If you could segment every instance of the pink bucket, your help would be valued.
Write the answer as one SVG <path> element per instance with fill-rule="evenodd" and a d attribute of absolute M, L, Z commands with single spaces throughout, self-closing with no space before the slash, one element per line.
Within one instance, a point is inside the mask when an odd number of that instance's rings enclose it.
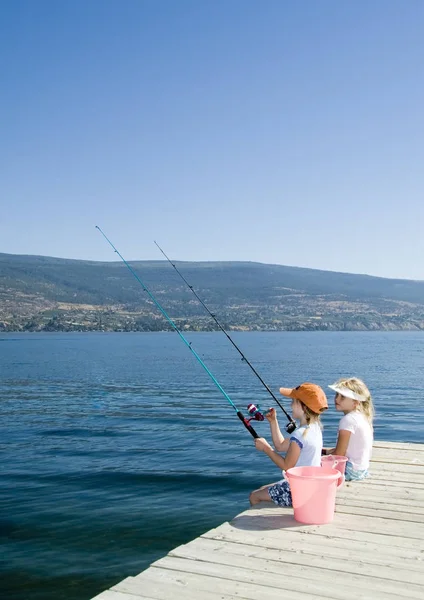
<path fill-rule="evenodd" d="M 316 525 L 330 523 L 334 517 L 336 491 L 339 483 L 343 481 L 343 476 L 340 471 L 327 467 L 326 468 L 309 466 L 311 467 L 296 467 L 286 470 L 286 476 L 289 482 L 292 496 L 295 520 L 301 523 Z"/>
<path fill-rule="evenodd" d="M 337 469 L 339 471 L 344 475 L 345 473 L 346 464 L 349 459 L 345 456 L 337 455 L 329 455 L 325 456 L 322 456 L 321 461 L 321 467 L 328 467 L 333 469 Z"/>

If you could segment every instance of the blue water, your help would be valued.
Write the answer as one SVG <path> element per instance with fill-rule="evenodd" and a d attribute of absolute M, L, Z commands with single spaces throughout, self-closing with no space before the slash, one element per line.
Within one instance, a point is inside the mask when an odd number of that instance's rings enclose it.
<path fill-rule="evenodd" d="M 67 334 L 0 334 L 1 462 L 0 504 L 0 576 L 7 600 L 86 600 L 125 577 L 136 574 L 176 546 L 229 519 L 248 507 L 248 491 L 277 479 L 279 472 L 267 457 L 254 449 L 252 440 L 230 406 L 175 333 L 105 334 Z M 293 386 L 307 379 L 325 386 L 341 376 L 356 375 L 365 379 L 373 394 L 377 412 L 375 431 L 376 439 L 411 442 L 424 442 L 422 376 L 424 364 L 424 334 L 409 332 L 313 332 L 309 333 L 235 333 L 233 337 L 275 393 L 280 385 Z M 252 400 L 267 408 L 274 403 L 222 333 L 199 333 L 186 336 L 238 407 L 245 408 Z M 324 417 L 326 445 L 335 440 L 338 417 L 333 407 Z M 267 422 L 254 425 L 260 434 L 268 435 Z"/>

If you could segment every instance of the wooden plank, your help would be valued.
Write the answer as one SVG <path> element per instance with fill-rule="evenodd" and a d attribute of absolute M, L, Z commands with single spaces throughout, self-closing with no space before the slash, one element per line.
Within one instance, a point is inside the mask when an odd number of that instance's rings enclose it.
<path fill-rule="evenodd" d="M 393 470 L 385 469 L 375 469 L 371 468 L 370 471 L 371 475 L 370 479 L 377 481 L 395 482 L 393 484 L 399 485 L 404 484 L 409 486 L 410 484 L 414 487 L 423 488 L 424 484 L 424 474 L 405 473 Z M 359 484 L 363 483 L 360 481 L 355 483 Z M 393 469 L 393 465 L 389 465 L 392 469 Z"/>
<path fill-rule="evenodd" d="M 424 537 L 424 523 L 416 523 L 392 519 L 388 523 L 387 519 L 380 515 L 376 514 L 371 516 L 352 513 L 346 514 L 342 510 L 336 515 L 337 526 L 346 530 L 350 530 L 384 534 L 397 537 L 408 538 L 410 544 L 414 540 L 422 540 Z M 279 509 L 267 503 L 265 508 L 260 504 L 256 507 L 238 515 L 231 523 L 235 526 L 242 528 L 246 527 L 257 530 L 268 529 L 303 528 L 311 528 L 316 527 L 302 525 L 294 520 L 292 509 Z M 328 527 L 326 524 L 318 527 Z"/>
<path fill-rule="evenodd" d="M 127 600 L 129 595 L 136 594 L 132 597 L 139 598 L 138 594 L 142 594 L 154 600 L 162 600 L 166 599 L 179 600 L 199 600 L 199 590 L 185 586 L 176 584 L 169 578 L 164 578 L 157 580 L 151 577 L 143 577 L 143 581 L 132 577 L 121 582 L 112 588 L 115 592 L 119 593 L 123 596 L 122 600 Z M 223 597 L 222 593 L 214 591 L 214 585 L 209 585 L 209 588 L 202 591 L 202 600 L 221 600 Z M 240 597 L 232 594 L 225 594 L 225 600 L 240 600 Z"/>
<path fill-rule="evenodd" d="M 378 572 L 378 578 L 399 582 L 419 584 L 423 582 L 422 569 L 404 569 L 400 563 L 394 568 L 381 563 L 377 566 L 361 559 L 361 555 L 347 561 L 333 556 L 330 561 L 323 548 L 321 553 L 293 552 L 283 548 L 273 548 L 257 546 L 256 544 L 238 543 L 231 541 L 221 541 L 209 538 L 199 538 L 188 544 L 179 547 L 170 553 L 170 556 L 177 556 L 192 559 L 201 559 L 216 562 L 216 556 L 239 556 L 244 557 L 244 564 L 256 564 L 257 559 L 262 559 L 270 563 L 270 568 L 277 568 L 279 563 L 289 564 L 304 567 L 316 567 L 332 572 L 333 577 L 338 573 L 356 574 L 373 577 Z"/>
<path fill-rule="evenodd" d="M 240 529 L 243 533 L 249 531 L 258 536 L 278 535 L 283 542 L 286 535 L 290 536 L 293 534 L 315 537 L 320 541 L 327 539 L 333 540 L 336 545 L 342 540 L 348 542 L 359 542 L 362 544 L 367 544 L 371 543 L 381 546 L 385 551 L 389 548 L 394 548 L 398 556 L 410 550 L 413 552 L 422 552 L 424 543 L 420 540 L 413 540 L 399 536 L 374 533 L 370 533 L 366 531 L 358 531 L 354 529 L 348 530 L 345 528 L 333 524 L 329 524 L 324 527 L 320 526 L 312 526 L 307 529 L 295 529 L 293 528 L 281 530 L 272 529 L 268 530 L 258 530 Z M 220 533 L 227 534 L 229 530 L 225 529 L 226 523 L 220 528 Z M 303 540 L 306 544 L 308 541 Z M 231 528 L 231 524 L 227 525 Z"/>
<path fill-rule="evenodd" d="M 310 555 L 305 558 L 302 554 L 269 549 L 261 550 L 254 556 L 254 560 L 248 560 L 248 554 L 237 554 L 232 551 L 227 551 L 221 547 L 215 549 L 200 547 L 199 540 L 195 540 L 195 542 L 180 546 L 171 552 L 168 556 L 188 559 L 192 561 L 201 561 L 233 566 L 239 568 L 260 570 L 266 573 L 273 573 L 288 576 L 300 575 L 306 579 L 333 582 L 335 577 L 339 575 L 343 578 L 344 584 L 364 587 L 369 585 L 370 579 L 376 580 L 382 590 L 403 592 L 406 582 L 410 596 L 422 600 L 422 594 L 424 589 L 420 584 L 423 579 L 421 573 L 399 569 L 385 569 L 381 567 L 370 566 L 363 563 L 358 566 L 344 561 L 329 560 L 324 557 L 314 557 Z M 205 540 L 209 546 L 213 544 L 214 540 Z M 221 541 L 214 544 L 223 544 Z"/>
<path fill-rule="evenodd" d="M 412 549 L 408 547 L 400 547 L 387 543 L 387 537 L 383 535 L 385 544 L 371 535 L 365 538 L 353 539 L 332 536 L 286 529 L 283 533 L 276 531 L 258 532 L 235 529 L 228 524 L 224 524 L 220 527 L 205 533 L 202 537 L 231 542 L 250 545 L 256 544 L 261 547 L 284 549 L 305 554 L 309 553 L 329 556 L 344 557 L 350 560 L 369 561 L 374 564 L 380 564 L 398 566 L 400 562 L 402 567 L 422 571 L 423 551 L 418 548 Z"/>
<path fill-rule="evenodd" d="M 423 552 L 423 548 L 424 544 L 422 540 L 411 539 L 384 533 L 378 533 L 358 530 L 354 528 L 350 529 L 346 529 L 340 522 L 344 515 L 338 515 L 335 523 L 328 524 L 324 526 L 305 526 L 281 529 L 274 527 L 259 529 L 257 526 L 252 528 L 238 525 L 234 526 L 232 524 L 235 520 L 230 523 L 224 524 L 215 530 L 223 533 L 227 533 L 234 529 L 244 532 L 249 531 L 258 536 L 267 536 L 271 534 L 280 536 L 280 539 L 284 540 L 284 536 L 294 533 L 310 536 L 317 536 L 320 540 L 324 538 L 336 541 L 345 540 L 360 542 L 362 544 L 373 543 L 387 548 L 391 547 L 397 549 L 398 555 L 402 555 L 408 550 Z"/>
<path fill-rule="evenodd" d="M 406 450 L 413 450 L 417 452 L 424 451 L 424 444 L 408 442 L 393 442 L 389 441 L 375 440 L 372 447 L 380 448 Z"/>
<path fill-rule="evenodd" d="M 393 457 L 394 456 L 417 457 L 422 458 L 424 451 L 424 445 L 421 447 L 409 447 L 405 446 L 397 447 L 392 447 L 382 446 L 378 444 L 373 444 L 372 454 L 377 455 Z"/>
<path fill-rule="evenodd" d="M 366 482 L 355 483 L 345 482 L 337 491 L 337 497 L 341 496 L 345 496 L 353 498 L 359 498 L 376 497 L 383 501 L 387 498 L 393 499 L 397 498 L 407 502 L 413 501 L 420 503 L 424 500 L 424 488 L 410 488 L 412 487 L 393 485 L 390 481 L 389 483 L 375 482 L 371 480 L 366 480 Z"/>
<path fill-rule="evenodd" d="M 424 450 L 418 451 L 415 449 L 399 449 L 379 448 L 374 446 L 372 452 L 372 460 L 375 460 L 377 458 L 381 459 L 385 459 L 388 461 L 397 461 L 410 463 L 414 464 L 413 461 L 422 462 L 424 458 Z"/>
<path fill-rule="evenodd" d="M 397 468 L 392 461 L 388 461 L 376 459 L 375 461 L 371 460 L 370 472 L 374 471 L 379 472 L 384 472 L 384 473 L 388 471 L 403 474 L 413 475 L 420 478 L 420 480 L 424 480 L 424 464 L 411 464 L 413 463 L 398 465 Z"/>
<path fill-rule="evenodd" d="M 399 460 L 388 460 L 384 457 L 376 457 L 371 460 L 369 470 L 371 472 L 377 471 L 375 472 L 390 470 L 402 473 L 416 473 L 422 476 L 424 467 L 424 461 L 417 458 L 413 459 Z"/>
<path fill-rule="evenodd" d="M 286 592 L 299 590 L 311 594 L 315 593 L 339 600 L 344 600 L 348 598 L 365 598 L 374 600 L 377 592 L 383 594 L 382 597 L 391 600 L 398 598 L 411 598 L 422 600 L 422 594 L 423 588 L 412 584 L 407 586 L 402 583 L 354 575 L 342 574 L 343 585 L 335 585 L 335 577 L 331 570 L 326 571 L 319 569 L 289 565 L 281 563 L 273 569 L 268 562 L 258 558 L 253 565 L 247 564 L 243 557 L 239 557 L 239 564 L 235 564 L 236 557 L 217 555 L 216 561 L 212 562 L 204 560 L 190 560 L 180 557 L 168 556 L 153 564 L 159 568 L 177 570 L 193 573 L 213 575 L 217 577 L 246 582 L 251 584 L 255 582 L 266 587 L 275 587 Z"/>
<path fill-rule="evenodd" d="M 409 507 L 415 507 L 419 508 L 424 506 L 424 491 L 419 498 L 419 496 L 412 496 L 405 493 L 397 493 L 393 492 L 393 494 L 390 498 L 390 502 L 386 500 L 387 496 L 380 494 L 373 487 L 372 489 L 368 488 L 360 492 L 355 493 L 341 489 L 337 493 L 336 501 L 342 499 L 362 502 L 363 507 L 369 502 L 372 502 L 396 505 L 404 508 L 406 513 Z"/>
<path fill-rule="evenodd" d="M 361 481 L 368 481 L 374 479 L 377 475 L 386 477 L 387 478 L 391 477 L 390 481 L 395 483 L 404 479 L 413 483 L 416 483 L 422 486 L 424 485 L 423 475 L 420 473 L 413 473 L 404 471 L 401 465 L 395 465 L 387 462 L 385 463 L 371 463 L 369 470 L 370 476 L 364 480 L 353 482 L 351 483 L 361 483 Z"/>
<path fill-rule="evenodd" d="M 409 490 L 415 490 L 424 491 L 424 482 L 410 481 L 405 483 L 395 478 L 391 480 L 387 475 L 383 474 L 379 476 L 378 473 L 373 473 L 371 477 L 360 481 L 356 481 L 348 482 L 344 485 L 350 485 L 355 486 L 360 488 L 364 486 L 370 485 L 375 486 L 390 486 L 394 489 L 399 489 L 401 488 Z"/>
<path fill-rule="evenodd" d="M 415 455 L 415 457 L 407 458 L 395 457 L 391 458 L 384 456 L 372 456 L 370 463 L 370 470 L 384 468 L 383 465 L 386 464 L 387 466 L 392 465 L 392 470 L 404 471 L 411 472 L 418 472 L 422 474 L 424 467 L 424 460 L 423 460 Z M 424 459 L 424 454 L 422 456 Z"/>
<path fill-rule="evenodd" d="M 377 496 L 367 495 L 353 497 L 347 494 L 338 494 L 336 500 L 336 506 L 340 505 L 365 508 L 364 507 L 374 510 L 380 510 L 382 509 L 393 513 L 398 511 L 412 515 L 416 515 L 416 519 L 418 522 L 422 522 L 424 518 L 424 500 L 420 502 L 411 500 L 392 498 L 388 501 L 384 501 L 381 497 Z"/>
<path fill-rule="evenodd" d="M 226 578 L 227 572 L 223 569 L 215 572 L 201 573 L 200 574 L 152 566 L 138 578 L 134 578 L 134 583 L 126 586 L 125 590 L 138 589 L 140 585 L 152 592 L 157 584 L 173 585 L 171 594 L 158 596 L 158 600 L 185 600 L 193 597 L 193 600 L 207 600 L 207 595 L 212 589 L 223 600 L 238 599 L 257 600 L 263 598 L 270 600 L 281 600 L 281 580 L 280 588 L 259 584 L 254 580 L 250 583 Z M 325 600 L 332 597 L 331 595 L 320 596 L 316 593 L 312 594 L 297 590 L 291 590 L 290 597 L 294 600 Z M 190 592 L 194 596 L 187 596 Z"/>
<path fill-rule="evenodd" d="M 318 581 L 312 582 L 299 577 L 282 578 L 271 573 L 249 572 L 245 569 L 240 570 L 225 566 L 210 563 L 187 561 L 183 559 L 168 559 L 165 569 L 153 566 L 145 573 L 149 578 L 154 570 L 166 579 L 173 578 L 180 578 L 203 590 L 206 582 L 215 589 L 233 591 L 243 598 L 254 600 L 265 598 L 272 600 L 281 600 L 283 589 L 290 598 L 297 600 L 308 600 L 312 598 L 325 598 L 337 600 L 396 600 L 400 597 L 387 591 L 381 592 L 372 586 L 372 581 L 368 589 L 361 589 L 357 590 L 346 588 L 342 591 L 334 581 L 330 584 Z M 192 577 L 197 577 L 197 581 L 192 582 Z M 199 593 L 199 600 L 203 595 Z M 222 597 L 226 600 L 226 594 Z M 186 571 L 191 568 L 191 572 Z"/>
<path fill-rule="evenodd" d="M 336 517 L 338 525 L 346 529 L 352 530 L 366 531 L 372 533 L 381 533 L 392 536 L 393 535 L 411 539 L 423 540 L 424 534 L 424 521 L 419 521 L 409 522 L 409 516 L 404 513 L 399 513 L 402 519 L 390 518 L 385 513 L 389 511 L 372 511 L 372 515 L 367 507 L 361 511 L 361 509 L 352 507 L 351 510 L 346 511 L 341 507 L 336 507 L 337 514 Z"/>
<path fill-rule="evenodd" d="M 136 594 L 137 593 L 125 593 L 111 589 L 112 590 L 107 590 L 96 596 L 91 600 L 157 600 L 149 596 Z"/>
<path fill-rule="evenodd" d="M 395 521 L 397 525 L 400 522 L 414 524 L 414 530 L 416 525 L 423 525 L 422 532 L 424 536 L 424 515 L 411 512 L 402 512 L 399 510 L 393 510 L 372 506 L 368 504 L 365 506 L 350 504 L 341 503 L 336 503 L 336 512 L 351 515 L 362 515 L 368 517 L 377 517 L 383 520 Z M 410 531 L 405 529 L 405 531 L 401 534 L 409 537 L 417 537 L 412 535 Z M 391 525 L 385 522 L 385 527 L 391 527 Z"/>
<path fill-rule="evenodd" d="M 398 511 L 416 516 L 415 521 L 422 522 L 424 518 L 424 501 L 420 502 L 409 501 L 407 502 L 403 499 L 393 499 L 389 502 L 381 501 L 381 498 L 373 496 L 365 496 L 361 498 L 353 498 L 347 495 L 339 495 L 336 500 L 336 506 L 348 506 L 360 508 L 366 507 L 375 510 L 382 509 L 393 513 Z"/>
<path fill-rule="evenodd" d="M 397 453 L 416 453 L 414 454 L 424 453 L 424 444 L 415 444 L 407 443 L 391 442 L 387 443 L 379 441 L 374 441 L 373 446 L 373 450 L 390 452 Z"/>

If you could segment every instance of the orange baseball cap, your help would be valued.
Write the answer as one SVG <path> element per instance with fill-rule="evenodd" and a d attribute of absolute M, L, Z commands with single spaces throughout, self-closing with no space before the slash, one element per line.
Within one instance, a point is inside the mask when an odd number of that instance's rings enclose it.
<path fill-rule="evenodd" d="M 285 396 L 294 399 L 299 400 L 315 413 L 319 414 L 328 408 L 328 402 L 324 391 L 319 385 L 305 382 L 295 388 L 280 388 L 280 393 Z"/>

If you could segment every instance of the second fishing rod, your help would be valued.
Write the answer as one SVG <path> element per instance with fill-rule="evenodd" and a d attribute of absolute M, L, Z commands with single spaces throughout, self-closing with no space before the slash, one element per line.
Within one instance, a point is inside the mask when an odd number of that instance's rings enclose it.
<path fill-rule="evenodd" d="M 288 422 L 285 428 L 288 433 L 292 433 L 296 428 L 296 424 L 292 418 L 287 412 L 284 407 L 263 379 L 225 329 L 216 317 L 216 315 L 212 313 L 204 302 L 195 291 L 193 287 L 175 265 L 155 240 L 155 244 L 166 259 L 172 266 L 180 277 L 190 289 L 200 303 L 212 318 L 221 331 L 223 332 L 234 347 L 241 356 L 243 361 L 247 364 L 265 388 L 287 417 Z"/>
<path fill-rule="evenodd" d="M 193 355 L 228 401 L 235 410 L 238 417 L 249 432 L 255 439 L 260 437 L 256 431 L 249 423 L 253 420 L 262 421 L 265 419 L 255 405 L 248 405 L 248 411 L 251 418 L 245 418 L 241 411 L 237 407 L 204 362 L 193 348 L 191 344 L 182 333 L 173 320 L 169 316 L 165 310 L 152 293 L 143 282 L 131 266 L 113 244 L 100 227 L 96 225 L 96 229 L 100 232 L 107 242 L 118 255 L 131 273 L 141 286 L 143 290 L 147 293 L 151 300 L 156 306 Z"/>

